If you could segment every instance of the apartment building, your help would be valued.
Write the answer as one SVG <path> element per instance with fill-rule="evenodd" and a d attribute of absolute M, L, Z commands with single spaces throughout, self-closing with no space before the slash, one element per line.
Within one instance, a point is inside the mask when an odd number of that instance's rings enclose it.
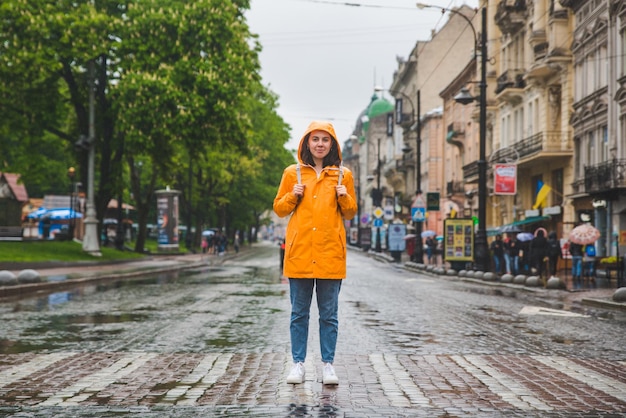
<path fill-rule="evenodd" d="M 573 222 L 591 222 L 603 233 L 596 243 L 596 251 L 599 256 L 623 254 L 625 250 L 626 237 L 622 231 L 626 230 L 626 2 L 617 0 L 561 0 L 559 4 L 570 9 L 574 16 L 575 26 L 570 44 L 575 75 L 570 120 L 573 131 L 574 157 L 572 167 L 572 188 L 568 196 L 573 206 Z"/>

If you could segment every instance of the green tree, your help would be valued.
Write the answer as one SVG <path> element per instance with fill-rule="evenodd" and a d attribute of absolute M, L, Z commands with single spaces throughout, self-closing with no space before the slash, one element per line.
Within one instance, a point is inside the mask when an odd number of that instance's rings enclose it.
<path fill-rule="evenodd" d="M 6 0 L 0 6 L 0 77 L 7 81 L 0 89 L 0 109 L 13 115 L 10 123 L 4 122 L 0 134 L 1 156 L 14 171 L 21 172 L 24 179 L 59 179 L 74 158 L 78 161 L 79 173 L 86 185 L 86 152 L 74 153 L 74 144 L 80 135 L 89 135 L 89 87 L 94 84 L 97 121 L 94 142 L 98 163 L 96 205 L 100 220 L 110 198 L 121 194 L 127 183 L 124 179 L 127 174 L 138 213 L 140 228 L 136 250 L 142 251 L 145 238 L 145 225 L 155 189 L 181 180 L 179 184 L 185 191 L 189 177 L 178 175 L 183 165 L 192 166 L 197 157 L 198 187 L 204 183 L 205 165 L 214 166 L 210 159 L 216 150 L 233 155 L 247 152 L 251 120 L 244 106 L 259 81 L 258 46 L 245 21 L 243 13 L 249 6 L 248 0 L 197 0 L 86 1 Z M 42 157 L 42 164 L 28 164 L 28 147 L 20 146 L 10 156 L 4 149 L 17 142 L 61 151 L 52 158 Z M 87 69 L 94 62 L 96 70 L 95 80 L 89 80 Z M 221 173 L 216 184 L 220 186 L 228 179 Z M 62 161 L 55 165 L 49 161 Z"/>

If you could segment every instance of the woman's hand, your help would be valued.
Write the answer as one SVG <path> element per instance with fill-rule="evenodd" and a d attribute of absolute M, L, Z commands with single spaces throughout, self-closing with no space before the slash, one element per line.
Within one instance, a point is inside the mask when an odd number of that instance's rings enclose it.
<path fill-rule="evenodd" d="M 303 184 L 295 184 L 292 192 L 297 198 L 301 198 L 303 196 L 305 185 Z"/>
<path fill-rule="evenodd" d="M 335 187 L 336 189 L 337 197 L 339 197 L 347 195 L 347 189 L 345 185 L 336 185 Z"/>

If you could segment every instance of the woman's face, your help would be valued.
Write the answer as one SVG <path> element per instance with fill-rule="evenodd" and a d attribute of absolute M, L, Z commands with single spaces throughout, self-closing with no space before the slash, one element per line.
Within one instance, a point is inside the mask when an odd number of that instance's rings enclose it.
<path fill-rule="evenodd" d="M 320 130 L 316 130 L 311 132 L 308 141 L 308 146 L 314 160 L 322 160 L 329 154 L 333 141 L 332 137 L 326 131 Z"/>

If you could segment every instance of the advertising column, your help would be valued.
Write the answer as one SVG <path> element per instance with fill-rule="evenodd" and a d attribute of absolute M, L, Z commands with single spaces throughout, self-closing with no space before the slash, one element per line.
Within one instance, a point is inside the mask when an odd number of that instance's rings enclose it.
<path fill-rule="evenodd" d="M 179 210 L 179 199 L 180 191 L 167 189 L 161 190 L 155 192 L 157 200 L 157 234 L 158 250 L 164 252 L 174 252 L 179 250 L 179 230 L 178 226 Z"/>

